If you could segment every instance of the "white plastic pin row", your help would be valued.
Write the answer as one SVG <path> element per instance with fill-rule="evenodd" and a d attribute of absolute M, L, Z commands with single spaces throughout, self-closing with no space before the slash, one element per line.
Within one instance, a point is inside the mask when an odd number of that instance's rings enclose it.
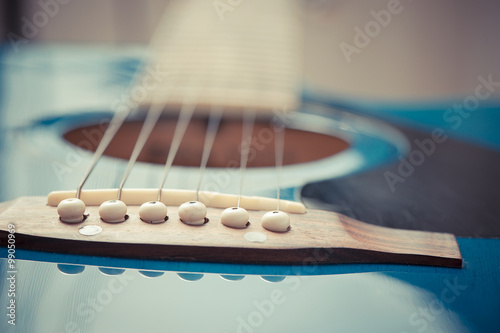
<path fill-rule="evenodd" d="M 68 223 L 75 223 L 82 222 L 85 218 L 85 205 L 82 200 L 75 198 L 71 198 L 60 201 L 57 210 L 61 221 Z M 189 225 L 202 225 L 208 221 L 206 217 L 207 209 L 205 205 L 198 201 L 190 201 L 179 206 L 178 215 L 182 222 Z M 110 200 L 102 203 L 99 208 L 99 215 L 102 220 L 109 223 L 116 223 L 125 221 L 127 218 L 127 206 L 123 201 L 117 200 Z M 166 205 L 158 201 L 152 201 L 142 204 L 139 210 L 139 216 L 142 221 L 150 223 L 160 223 L 167 220 L 167 209 Z M 228 227 L 235 228 L 245 228 L 249 223 L 249 214 L 244 208 L 238 207 L 232 207 L 224 210 L 221 215 L 221 223 Z M 290 219 L 288 215 L 281 211 L 272 211 L 263 215 L 261 222 L 263 227 L 268 230 L 278 232 L 287 232 L 290 228 Z"/>

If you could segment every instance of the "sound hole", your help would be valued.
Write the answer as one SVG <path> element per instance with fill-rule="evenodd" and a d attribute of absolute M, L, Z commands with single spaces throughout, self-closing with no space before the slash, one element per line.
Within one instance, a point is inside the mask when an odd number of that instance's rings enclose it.
<path fill-rule="evenodd" d="M 329 135 L 287 128 L 285 134 L 285 140 L 284 165 L 303 163 L 317 160 L 328 157 L 348 148 L 349 144 L 343 139 Z M 208 163 L 208 167 L 239 167 L 242 129 L 241 121 L 228 119 L 221 122 Z M 176 120 L 165 118 L 158 122 L 139 157 L 139 161 L 151 163 L 164 164 L 166 159 L 175 128 Z M 193 119 L 190 123 L 174 161 L 174 165 L 196 167 L 200 165 L 206 126 L 206 119 Z M 274 152 L 274 132 L 268 122 L 256 122 L 253 133 L 251 146 L 249 154 L 248 167 L 271 167 L 275 165 Z M 128 160 L 140 131 L 143 122 L 137 121 L 131 121 L 124 123 L 106 150 L 105 155 Z M 94 151 L 102 137 L 107 125 L 94 125 L 72 129 L 64 134 L 64 138 L 71 143 L 87 150 Z"/>

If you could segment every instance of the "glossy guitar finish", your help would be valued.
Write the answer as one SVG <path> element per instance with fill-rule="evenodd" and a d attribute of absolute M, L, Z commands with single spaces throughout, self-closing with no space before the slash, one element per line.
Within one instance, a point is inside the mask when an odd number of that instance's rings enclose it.
<path fill-rule="evenodd" d="M 269 266 L 168 262 L 80 257 L 76 257 L 18 250 L 16 284 L 17 317 L 16 328 L 2 321 L 0 325 L 3 331 L 47 332 L 168 331 L 277 332 L 329 331 L 352 332 L 494 332 L 500 325 L 497 313 L 500 308 L 499 281 L 500 243 L 495 239 L 474 239 L 461 237 L 457 239 L 465 264 L 463 269 L 438 268 L 392 265 L 339 265 Z M 75 188 L 90 153 L 75 150 L 60 140 L 64 125 L 76 121 L 80 125 L 94 122 L 97 114 L 74 116 L 74 110 L 106 110 L 130 73 L 123 67 L 134 62 L 133 58 L 126 60 L 109 55 L 88 60 L 93 51 L 78 59 L 79 49 L 36 48 L 30 53 L 23 53 L 20 58 L 4 56 L 3 75 L 8 89 L 2 115 L 1 201 L 25 195 L 45 195 L 52 190 Z M 365 157 L 354 168 L 325 170 L 325 177 L 343 176 L 346 182 L 351 171 L 361 172 L 394 160 L 404 148 L 380 135 L 376 136 L 361 136 L 358 147 Z M 114 187 L 117 180 L 107 177 L 123 172 L 123 162 L 109 159 L 98 167 L 97 176 L 89 180 L 88 188 Z M 154 184 L 157 166 L 141 164 L 130 184 Z M 0 267 L 2 308 L 8 307 L 7 261 L 2 259 Z M 61 274 L 72 270 L 54 263 L 89 264 L 77 275 Z M 298 192 L 294 178 L 285 192 L 291 198 Z M 280 282 L 270 284 L 253 274 L 257 273 L 279 282 L 278 276 L 289 276 Z M 234 275 L 246 275 L 242 280 L 231 282 L 221 279 L 218 274 L 230 275 L 229 279 L 237 280 Z M 182 281 L 174 271 L 204 275 L 181 275 L 183 279 L 197 282 Z M 123 268 L 127 270 L 98 270 L 96 266 Z M 70 169 L 53 169 L 56 160 Z M 119 72 L 107 69 L 121 63 Z M 161 275 L 155 278 L 148 278 L 143 275 Z M 144 272 L 140 274 L 137 270 L 167 272 Z M 7 249 L 1 248 L 5 258 Z M 338 162 L 330 161 L 332 167 Z"/>

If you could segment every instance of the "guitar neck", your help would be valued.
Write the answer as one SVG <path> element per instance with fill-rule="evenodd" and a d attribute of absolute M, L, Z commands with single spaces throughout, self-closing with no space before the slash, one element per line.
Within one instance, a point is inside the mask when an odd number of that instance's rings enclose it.
<path fill-rule="evenodd" d="M 294 109 L 298 101 L 298 84 L 300 77 L 300 61 L 299 50 L 301 32 L 295 3 L 287 0 L 277 0 L 273 1 L 259 0 L 245 1 L 233 6 L 210 1 L 189 0 L 173 2 L 167 10 L 151 42 L 148 63 L 149 70 L 144 71 L 143 83 L 153 68 L 161 76 L 156 79 L 154 87 L 144 100 L 143 104 L 161 103 L 166 105 L 166 109 L 176 109 L 187 101 L 194 99 L 201 110 L 214 106 L 223 107 L 225 111 L 234 111 L 251 109 L 261 114 L 271 113 L 276 109 Z"/>

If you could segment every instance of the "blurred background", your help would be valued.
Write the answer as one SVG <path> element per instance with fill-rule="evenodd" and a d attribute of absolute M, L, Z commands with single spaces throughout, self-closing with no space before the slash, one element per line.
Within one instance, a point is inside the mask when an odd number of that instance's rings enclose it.
<path fill-rule="evenodd" d="M 348 63 L 340 47 L 342 42 L 355 46 L 356 26 L 364 31 L 367 24 L 375 19 L 371 11 L 387 10 L 390 1 L 301 0 L 305 10 L 304 19 L 305 33 L 304 44 L 305 56 L 304 67 L 305 83 L 325 92 L 343 96 L 407 102 L 451 98 L 470 94 L 477 84 L 477 76 L 491 74 L 495 77 L 500 77 L 500 44 L 498 34 L 500 30 L 500 2 L 493 0 L 468 1 L 464 0 L 415 1 L 407 0 L 396 1 L 398 13 L 390 16 L 389 23 L 358 53 L 354 53 Z M 60 0 L 58 11 L 30 40 L 39 43 L 66 43 L 103 44 L 113 46 L 124 44 L 147 44 L 162 15 L 168 6 L 169 0 L 146 0 L 142 1 L 126 0 Z M 2 15 L 0 24 L 3 40 L 9 42 L 6 35 L 11 31 L 23 37 L 24 18 L 31 22 L 40 10 L 44 10 L 43 3 L 59 2 L 46 0 L 3 0 L 0 5 Z M 494 96 L 500 96 L 498 89 Z"/>

